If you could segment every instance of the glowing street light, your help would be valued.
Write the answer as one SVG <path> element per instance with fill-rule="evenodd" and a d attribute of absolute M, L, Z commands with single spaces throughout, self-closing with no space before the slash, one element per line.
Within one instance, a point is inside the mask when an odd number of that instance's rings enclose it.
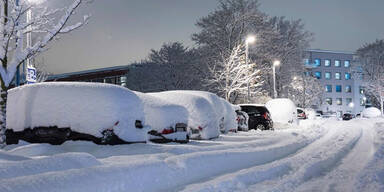
<path fill-rule="evenodd" d="M 246 66 L 250 65 L 248 63 L 249 55 L 248 57 L 249 53 L 249 45 L 250 43 L 254 43 L 256 41 L 256 37 L 254 36 L 248 36 L 245 41 L 246 49 L 246 53 L 245 51 L 246 56 L 245 61 Z M 250 101 L 250 78 L 249 76 L 247 83 L 247 100 L 249 104 Z"/>
<path fill-rule="evenodd" d="M 275 60 L 273 63 L 272 69 L 273 71 L 273 78 L 274 94 L 274 98 L 277 98 L 276 83 L 276 69 L 274 69 L 282 63 L 278 60 Z"/>

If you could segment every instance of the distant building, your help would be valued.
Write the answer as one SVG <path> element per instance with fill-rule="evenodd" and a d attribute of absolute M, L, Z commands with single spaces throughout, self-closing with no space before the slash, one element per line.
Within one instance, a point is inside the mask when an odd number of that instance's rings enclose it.
<path fill-rule="evenodd" d="M 322 50 L 307 50 L 306 55 L 305 63 L 307 70 L 307 75 L 311 75 L 320 80 L 325 89 L 324 97 L 322 99 L 322 105 L 316 106 L 317 110 L 321 110 L 325 113 L 341 115 L 347 113 L 358 114 L 365 108 L 366 98 L 364 95 L 364 91 L 361 86 L 361 82 L 360 78 L 355 78 L 358 76 L 353 73 L 353 65 L 357 65 L 355 55 L 353 52 L 346 52 Z"/>
<path fill-rule="evenodd" d="M 128 66 L 120 66 L 104 68 L 83 71 L 68 73 L 53 75 L 49 76 L 47 80 L 46 81 L 67 81 L 88 82 L 94 82 L 107 83 L 119 85 L 126 87 L 127 87 L 127 76 L 129 72 L 129 69 L 130 65 L 126 65 Z"/>

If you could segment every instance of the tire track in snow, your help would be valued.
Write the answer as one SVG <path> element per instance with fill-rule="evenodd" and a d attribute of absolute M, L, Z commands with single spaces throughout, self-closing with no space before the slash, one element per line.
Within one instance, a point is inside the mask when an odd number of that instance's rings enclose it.
<path fill-rule="evenodd" d="M 205 151 L 172 156 L 163 160 L 153 160 L 149 161 L 143 160 L 143 163 L 129 164 L 108 164 L 87 168 L 43 173 L 29 176 L 25 176 L 2 180 L 0 184 L 0 191 L 20 191 L 24 190 L 31 191 L 122 191 L 168 191 L 176 189 L 191 183 L 197 182 L 238 170 L 243 169 L 257 165 L 265 164 L 291 155 L 310 144 L 321 135 L 316 135 L 309 138 L 303 137 L 296 141 L 282 142 L 277 145 L 257 148 L 253 146 L 247 148 L 212 151 Z M 72 186 L 66 186 L 69 182 Z"/>
<path fill-rule="evenodd" d="M 299 185 L 309 180 L 325 173 L 338 164 L 341 159 L 346 156 L 356 143 L 360 139 L 362 132 L 357 129 L 351 134 L 348 133 L 351 131 L 344 130 L 340 133 L 337 129 L 337 126 L 331 126 L 335 129 L 328 128 L 323 136 L 295 154 L 289 157 L 264 165 L 257 166 L 244 170 L 239 171 L 235 173 L 224 175 L 204 183 L 199 183 L 192 185 L 186 187 L 184 191 L 269 191 L 285 191 L 294 190 Z M 337 148 L 336 153 L 327 153 L 327 151 L 332 151 L 332 148 Z M 315 148 L 319 148 L 316 154 L 312 154 Z M 345 143 L 342 145 L 337 145 L 338 142 Z M 317 147 L 325 144 L 326 147 Z M 330 141 L 335 141 L 337 142 L 330 143 Z"/>

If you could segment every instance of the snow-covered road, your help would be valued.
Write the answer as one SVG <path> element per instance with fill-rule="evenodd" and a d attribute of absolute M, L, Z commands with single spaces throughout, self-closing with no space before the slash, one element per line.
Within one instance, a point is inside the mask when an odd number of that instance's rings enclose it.
<path fill-rule="evenodd" d="M 302 121 L 300 127 L 270 131 L 254 131 L 228 134 L 211 141 L 193 141 L 188 144 L 168 144 L 164 145 L 154 144 L 140 144 L 113 146 L 99 146 L 85 142 L 68 142 L 60 146 L 53 146 L 45 144 L 21 144 L 17 146 L 9 146 L 0 151 L 0 191 L 137 191 L 384 191 L 384 119 L 356 119 L 348 122 L 332 120 Z"/>

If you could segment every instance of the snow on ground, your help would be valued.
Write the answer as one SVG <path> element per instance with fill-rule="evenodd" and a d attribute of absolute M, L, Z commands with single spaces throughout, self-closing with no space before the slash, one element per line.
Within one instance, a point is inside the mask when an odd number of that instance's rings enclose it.
<path fill-rule="evenodd" d="M 67 142 L 59 146 L 54 146 L 46 144 L 34 144 L 22 143 L 0 150 L 0 191 L 145 191 L 384 191 L 384 118 L 368 119 L 361 118 L 348 121 L 339 121 L 326 119 L 300 121 L 300 126 L 272 131 L 256 131 L 232 133 L 222 135 L 217 139 L 202 141 L 193 141 L 187 144 L 137 144 L 113 146 L 100 146 L 87 142 Z"/>

